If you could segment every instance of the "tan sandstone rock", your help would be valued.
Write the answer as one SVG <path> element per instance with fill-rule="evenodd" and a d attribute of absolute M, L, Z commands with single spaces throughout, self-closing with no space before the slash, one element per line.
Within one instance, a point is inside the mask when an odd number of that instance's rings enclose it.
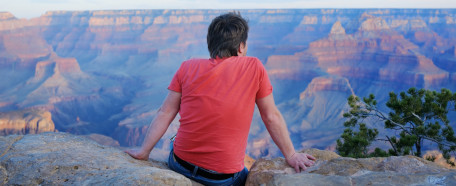
<path fill-rule="evenodd" d="M 0 137 L 0 185 L 192 185 L 191 181 L 185 177 L 168 169 L 164 163 L 153 161 L 143 161 L 135 160 L 125 153 L 118 149 L 101 145 L 85 138 L 64 133 L 44 133 L 37 135 L 13 136 Z"/>
<path fill-rule="evenodd" d="M 456 171 L 448 169 L 418 157 L 410 156 L 405 156 L 381 158 L 371 158 L 359 159 L 340 157 L 333 152 L 314 149 L 309 149 L 302 151 L 311 154 L 318 159 L 314 166 L 301 173 L 295 173 L 294 169 L 288 166 L 283 158 L 269 159 L 259 159 L 252 167 L 246 185 L 456 185 Z"/>
<path fill-rule="evenodd" d="M 44 133 L 33 135 L 20 135 L 0 136 L 0 185 L 200 185 L 179 174 L 168 169 L 165 163 L 152 160 L 146 161 L 135 160 L 117 148 L 100 145 L 93 141 L 86 138 L 65 133 Z M 257 160 L 251 168 L 246 185 L 456 185 L 456 171 L 445 168 L 421 158 L 409 156 L 357 159 L 340 157 L 333 152 L 315 149 L 307 149 L 302 151 L 310 154 L 318 158 L 314 166 L 301 173 L 295 173 L 293 168 L 287 165 L 283 158 Z"/>
<path fill-rule="evenodd" d="M 20 134 L 35 134 L 45 132 L 51 132 L 55 131 L 55 126 L 50 112 L 45 110 L 37 109 L 27 109 L 23 110 L 14 111 L 6 112 L 0 112 L 0 135 L 5 136 L 3 135 Z"/>

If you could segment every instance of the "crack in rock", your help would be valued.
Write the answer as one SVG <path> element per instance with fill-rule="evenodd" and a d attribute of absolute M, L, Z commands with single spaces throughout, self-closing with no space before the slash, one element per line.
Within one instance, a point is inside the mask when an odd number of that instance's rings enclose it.
<path fill-rule="evenodd" d="M 6 156 L 6 154 L 11 148 L 15 143 L 23 138 L 23 136 L 20 136 L 16 137 L 13 141 L 6 149 L 0 156 L 0 158 L 4 156 L 5 154 Z"/>
<path fill-rule="evenodd" d="M 4 176 L 3 181 L 2 179 L 3 185 L 6 185 L 8 181 L 8 173 L 4 167 L 0 165 L 0 171 L 1 169 L 0 178 L 1 178 L 2 173 Z"/>

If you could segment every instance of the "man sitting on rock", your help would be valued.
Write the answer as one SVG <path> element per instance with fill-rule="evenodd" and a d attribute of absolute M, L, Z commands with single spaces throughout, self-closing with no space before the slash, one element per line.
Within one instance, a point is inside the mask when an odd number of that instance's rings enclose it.
<path fill-rule="evenodd" d="M 155 145 L 164 134 L 178 112 L 181 116 L 179 128 L 169 156 L 168 165 L 171 169 L 205 185 L 244 185 L 249 171 L 244 167 L 244 159 L 248 135 L 256 102 L 263 121 L 272 138 L 280 149 L 289 165 L 299 172 L 314 164 L 315 158 L 308 154 L 296 152 L 291 141 L 285 122 L 280 112 L 275 105 L 272 93 L 272 87 L 266 71 L 259 59 L 252 57 L 246 57 L 247 48 L 248 24 L 238 13 L 228 13 L 214 18 L 208 29 L 207 42 L 211 59 L 191 59 L 182 63 L 172 80 L 168 88 L 169 92 L 150 126 L 140 150 L 126 150 L 128 154 L 137 159 L 147 160 L 151 151 Z"/>

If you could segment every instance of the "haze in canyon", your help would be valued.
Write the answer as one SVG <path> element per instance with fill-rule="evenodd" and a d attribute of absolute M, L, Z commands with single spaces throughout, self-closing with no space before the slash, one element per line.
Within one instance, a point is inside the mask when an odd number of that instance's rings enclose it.
<path fill-rule="evenodd" d="M 229 10 L 106 10 L 102 11 L 51 11 L 39 17 L 30 19 L 19 19 L 7 11 L 0 13 L 0 103 L 0 135 L 41 133 L 47 131 L 59 131 L 88 136 L 102 143 L 118 146 L 140 146 L 149 124 L 167 93 L 167 86 L 183 60 L 194 58 L 209 58 L 206 42 L 207 27 L 212 19 Z M 343 113 L 348 111 L 347 99 L 350 95 L 365 96 L 373 92 L 383 106 L 390 91 L 404 91 L 411 87 L 439 90 L 445 88 L 456 91 L 456 14 L 456 9 L 275 9 L 260 10 L 240 10 L 243 17 L 247 18 L 250 26 L 248 55 L 258 57 L 265 65 L 274 87 L 274 97 L 288 125 L 294 145 L 298 149 L 313 147 L 334 150 L 335 142 L 343 131 Z M 255 158 L 266 156 L 275 157 L 280 155 L 278 148 L 274 145 L 256 110 L 252 123 L 247 151 L 249 155 Z M 158 154 L 166 154 L 170 137 L 176 133 L 179 124 L 177 116 L 163 138 L 157 145 Z M 449 115 L 452 127 L 456 127 L 456 114 Z M 374 121 L 371 126 L 382 127 L 383 123 Z"/>

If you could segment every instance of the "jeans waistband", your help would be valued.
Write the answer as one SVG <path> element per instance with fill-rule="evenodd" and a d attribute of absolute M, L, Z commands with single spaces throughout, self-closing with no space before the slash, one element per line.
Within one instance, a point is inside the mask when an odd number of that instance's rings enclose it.
<path fill-rule="evenodd" d="M 191 164 L 180 158 L 175 154 L 173 152 L 173 155 L 177 162 L 185 168 L 191 172 L 193 172 L 196 166 L 197 169 L 196 175 L 199 175 L 209 179 L 218 180 L 222 180 L 230 178 L 234 176 L 234 172 L 233 174 L 226 174 L 209 172 L 209 171 L 205 169 Z"/>

